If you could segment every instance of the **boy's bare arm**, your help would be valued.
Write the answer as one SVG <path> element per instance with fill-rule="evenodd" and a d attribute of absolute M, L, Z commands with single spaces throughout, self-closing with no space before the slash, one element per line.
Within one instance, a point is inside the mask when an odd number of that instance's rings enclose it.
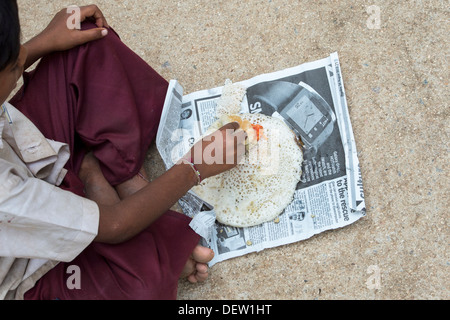
<path fill-rule="evenodd" d="M 181 162 L 174 166 L 161 176 L 134 194 L 113 205 L 99 205 L 100 211 L 100 220 L 99 231 L 95 241 L 110 243 L 120 243 L 129 239 L 141 232 L 168 210 L 198 182 L 197 175 L 189 164 Z M 238 164 L 243 155 L 239 150 L 244 150 L 245 132 L 239 129 L 239 124 L 235 122 L 226 125 L 219 130 L 223 135 L 216 134 L 217 140 L 204 139 L 198 142 L 194 148 L 198 146 L 204 151 L 211 143 L 221 147 L 224 161 L 220 163 L 207 164 L 202 158 L 202 163 L 196 165 L 203 179 L 210 177 L 230 169 Z M 226 154 L 233 155 L 234 162 L 230 164 L 225 161 Z M 234 139 L 239 135 L 242 137 Z"/>
<path fill-rule="evenodd" d="M 161 176 L 136 193 L 126 198 L 114 205 L 105 206 L 100 204 L 100 217 L 98 235 L 94 241 L 108 243 L 120 243 L 131 238 L 139 233 L 156 220 L 174 204 L 191 188 L 195 185 L 197 179 L 190 167 L 184 164 L 180 164 L 173 167 Z"/>
<path fill-rule="evenodd" d="M 67 50 L 82 44 L 104 37 L 107 33 L 108 24 L 101 11 L 96 5 L 90 5 L 89 6 L 79 7 L 79 18 L 81 22 L 89 18 L 94 19 L 98 28 L 81 31 L 73 28 L 69 22 L 78 17 L 74 17 L 70 10 L 64 9 L 57 13 L 46 28 L 39 34 L 23 45 L 28 49 L 28 57 L 25 66 L 25 70 L 42 57 L 52 52 Z"/>

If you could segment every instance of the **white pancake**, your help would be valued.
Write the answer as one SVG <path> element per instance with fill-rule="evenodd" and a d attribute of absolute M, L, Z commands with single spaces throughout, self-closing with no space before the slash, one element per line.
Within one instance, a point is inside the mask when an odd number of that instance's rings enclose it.
<path fill-rule="evenodd" d="M 294 134 L 282 120 L 260 114 L 240 114 L 238 115 L 225 115 L 212 125 L 209 132 L 221 127 L 227 123 L 237 120 L 250 138 L 250 142 L 245 158 L 234 168 L 221 174 L 206 179 L 198 186 L 193 189 L 200 197 L 214 206 L 217 220 L 224 224 L 237 227 L 250 227 L 275 219 L 292 200 L 297 185 L 300 180 L 303 155 Z M 255 133 L 255 125 L 263 126 L 261 131 Z"/>
<path fill-rule="evenodd" d="M 216 115 L 219 119 L 222 115 L 236 114 L 240 112 L 242 99 L 246 93 L 245 87 L 238 83 L 232 83 L 230 79 L 227 79 L 225 82 L 220 99 L 218 99 L 216 109 Z"/>

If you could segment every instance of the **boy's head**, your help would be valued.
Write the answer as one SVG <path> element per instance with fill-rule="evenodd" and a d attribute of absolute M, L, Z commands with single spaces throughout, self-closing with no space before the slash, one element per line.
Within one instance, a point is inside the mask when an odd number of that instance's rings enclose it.
<path fill-rule="evenodd" d="M 1 0 L 0 3 L 0 104 L 4 102 L 15 87 L 18 80 L 22 74 L 24 65 L 26 58 L 26 50 L 20 43 L 20 25 L 18 13 L 18 8 L 16 0 Z"/>
<path fill-rule="evenodd" d="M 20 49 L 20 26 L 18 13 L 18 9 L 17 5 L 16 0 L 1 0 L 0 5 L 0 71 L 3 71 L 9 64 L 14 63 L 17 59 L 19 55 Z"/>

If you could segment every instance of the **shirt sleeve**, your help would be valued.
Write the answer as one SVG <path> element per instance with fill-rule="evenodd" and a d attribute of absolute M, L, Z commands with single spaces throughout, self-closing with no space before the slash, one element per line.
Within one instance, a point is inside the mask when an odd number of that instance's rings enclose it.
<path fill-rule="evenodd" d="M 97 234 L 99 221 L 99 209 L 95 202 L 78 196 L 68 191 L 63 190 L 39 179 L 25 176 L 15 169 L 14 166 L 7 168 L 0 166 L 0 208 L 0 256 L 7 257 L 45 259 L 68 262 L 72 260 L 90 244 Z"/>

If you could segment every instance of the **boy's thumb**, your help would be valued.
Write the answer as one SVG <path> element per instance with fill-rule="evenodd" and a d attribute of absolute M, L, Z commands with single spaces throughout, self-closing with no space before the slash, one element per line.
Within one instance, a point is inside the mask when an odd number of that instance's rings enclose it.
<path fill-rule="evenodd" d="M 90 29 L 82 31 L 83 36 L 84 40 L 83 42 L 87 42 L 103 38 L 104 37 L 108 34 L 108 30 L 105 28 L 92 28 L 94 29 Z"/>

